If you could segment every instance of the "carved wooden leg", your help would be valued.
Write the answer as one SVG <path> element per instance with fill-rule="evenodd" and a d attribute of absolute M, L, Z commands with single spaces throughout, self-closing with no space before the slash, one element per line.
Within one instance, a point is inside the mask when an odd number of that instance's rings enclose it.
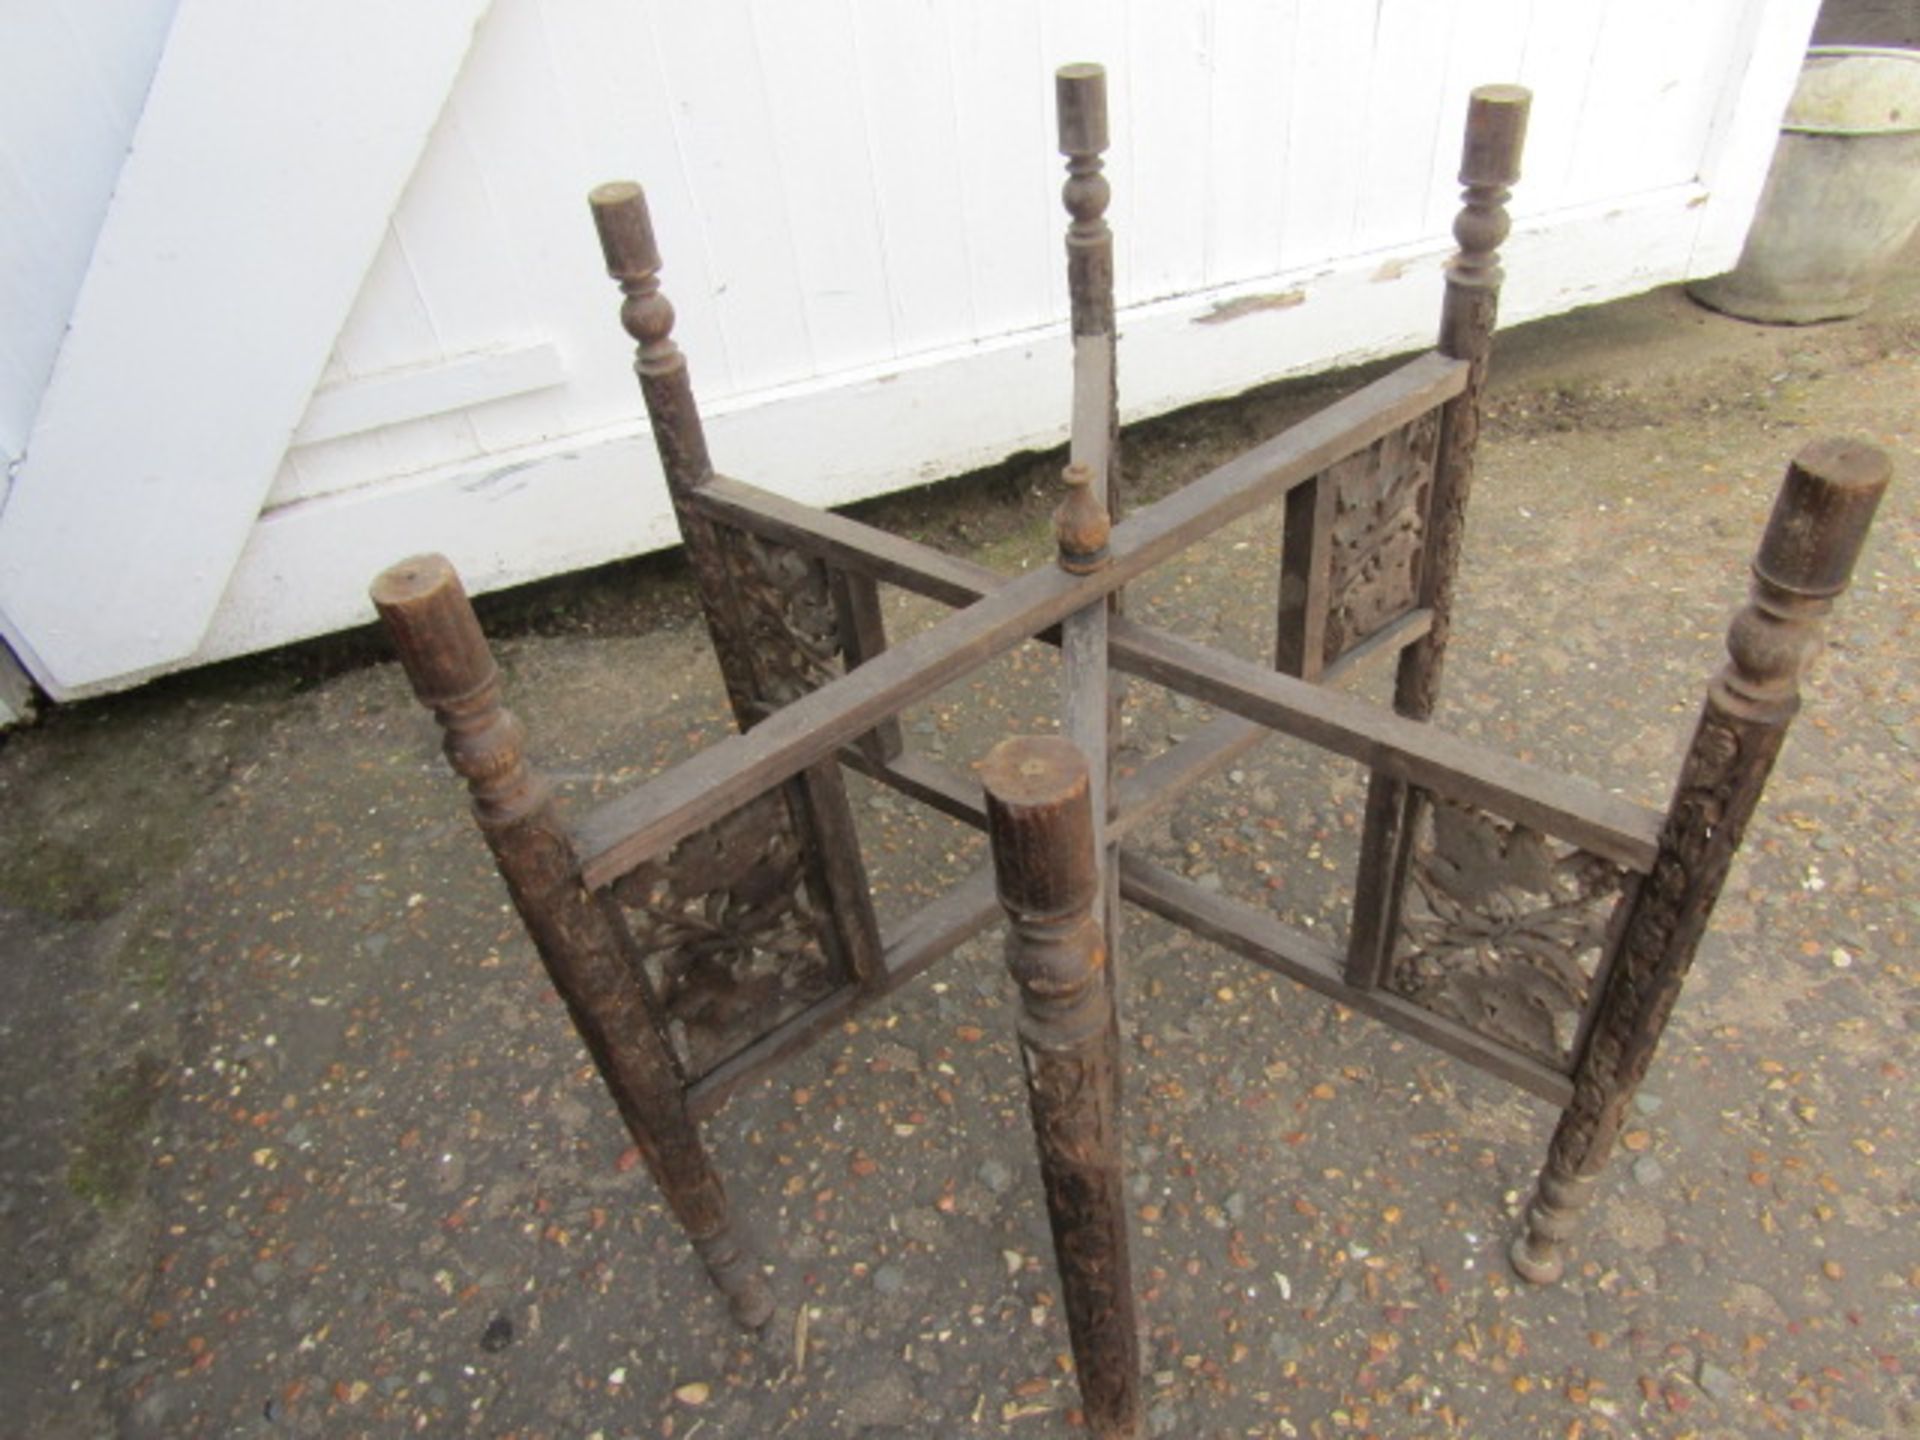
<path fill-rule="evenodd" d="M 691 501 L 715 476 L 685 356 L 672 337 L 674 310 L 660 285 L 661 258 L 643 191 L 632 182 L 614 182 L 591 191 L 590 206 L 609 272 L 622 290 L 621 323 L 637 344 L 635 369 L 714 652 L 740 729 L 747 730 L 774 710 L 833 678 L 836 651 L 852 666 L 879 640 L 877 602 L 853 616 L 836 605 L 826 568 L 779 545 L 712 523 Z M 843 775 L 831 759 L 811 768 L 802 781 L 795 815 L 806 841 L 837 961 L 855 982 L 876 990 L 884 980 L 877 927 Z M 848 595 L 850 607 L 873 598 L 856 590 Z"/>
<path fill-rule="evenodd" d="M 1729 663 L 1711 685 L 1670 806 L 1655 865 L 1638 890 L 1609 966 L 1598 1010 L 1576 1067 L 1574 1097 L 1562 1116 L 1511 1260 L 1528 1281 L 1551 1283 L 1564 1271 L 1563 1246 L 1578 1214 L 1591 1200 L 1636 1088 L 1645 1076 L 1729 868 L 1799 703 L 1798 681 L 1819 647 L 1821 622 L 1846 584 L 1891 471 L 1886 456 L 1864 445 L 1832 439 L 1807 446 L 1790 467 L 1753 566 L 1752 594 L 1728 632 Z"/>
<path fill-rule="evenodd" d="M 548 971 L 647 1165 L 740 1324 L 757 1328 L 772 1315 L 772 1298 L 755 1264 L 733 1234 L 725 1192 L 686 1107 L 681 1075 L 630 970 L 608 917 L 581 881 L 577 857 L 549 790 L 524 758 L 524 730 L 501 702 L 498 671 L 455 571 L 443 557 L 425 556 L 400 563 L 380 575 L 371 592 L 416 692 L 444 727 L 448 759 L 470 786 L 476 819 Z"/>
<path fill-rule="evenodd" d="M 1464 203 L 1453 224 L 1459 249 L 1447 269 L 1438 351 L 1470 363 L 1467 387 L 1444 407 L 1426 519 L 1426 537 L 1420 577 L 1420 603 L 1432 613 L 1427 635 L 1401 653 L 1394 698 L 1396 712 L 1422 721 L 1432 717 L 1451 626 L 1451 608 L 1479 431 L 1481 397 L 1487 374 L 1503 276 L 1498 249 L 1511 229 L 1506 204 L 1518 175 L 1530 106 L 1530 92 L 1513 85 L 1478 86 L 1471 95 L 1460 172 Z M 1380 980 L 1393 947 L 1420 797 L 1409 785 L 1375 771 L 1370 778 L 1345 975 L 1350 984 L 1369 989 Z"/>
<path fill-rule="evenodd" d="M 1110 1021 L 1105 948 L 1094 908 L 1098 895 L 1087 761 L 1062 737 L 1010 739 L 996 747 L 982 767 L 999 897 L 1011 921 L 1006 960 L 1021 992 L 1020 1041 L 1071 1341 L 1088 1425 L 1096 1437 L 1125 1437 L 1137 1433 L 1139 1360 L 1128 1251 L 1118 1115 L 1118 1049 Z"/>

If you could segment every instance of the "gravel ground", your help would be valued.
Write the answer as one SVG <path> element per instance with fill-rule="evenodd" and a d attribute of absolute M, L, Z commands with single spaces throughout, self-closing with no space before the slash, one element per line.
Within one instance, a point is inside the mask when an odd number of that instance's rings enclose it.
<path fill-rule="evenodd" d="M 734 1331 L 658 1201 L 532 957 L 398 670 L 352 642 L 187 677 L 53 715 L 0 747 L 0 1239 L 20 1258 L 0 1274 L 0 1430 L 31 1436 L 1044 1436 L 1068 1432 L 1075 1402 L 997 944 L 978 941 L 735 1101 L 706 1129 L 742 1219 L 766 1252 L 782 1309 L 761 1338 Z M 1126 1145 L 1152 1436 L 1691 1436 L 1920 1434 L 1920 1266 L 1912 1156 L 1920 998 L 1917 871 L 1920 254 L 1865 319 L 1798 331 L 1740 326 L 1664 291 L 1503 336 L 1442 721 L 1521 755 L 1662 803 L 1782 467 L 1808 438 L 1847 432 L 1892 450 L 1899 475 L 1616 1164 L 1560 1288 L 1518 1286 L 1502 1254 L 1554 1118 L 1546 1106 L 1135 912 L 1124 942 Z M 655 561 L 493 603 L 510 694 L 576 810 L 724 733 L 717 681 L 676 568 Z M 1343 926 L 1362 777 L 1273 741 L 1144 836 L 1147 852 L 1212 888 L 1269 900 L 1300 925 Z M 1270 516 L 1235 527 L 1130 593 L 1138 614 L 1235 648 L 1263 645 L 1277 527 Z M 885 522 L 1007 568 L 1046 561 L 1047 456 L 873 508 Z M 1052 658 L 1029 649 L 906 715 L 910 743 L 962 766 L 1007 733 L 1052 727 Z M 1127 452 L 1140 491 L 1163 491 L 1352 381 L 1340 376 L 1138 426 Z M 977 837 L 856 784 L 883 912 L 896 912 L 983 863 Z M 1128 754 L 1149 756 L 1207 712 L 1135 690 Z M 889 598 L 897 635 L 930 621 L 926 605 Z"/>

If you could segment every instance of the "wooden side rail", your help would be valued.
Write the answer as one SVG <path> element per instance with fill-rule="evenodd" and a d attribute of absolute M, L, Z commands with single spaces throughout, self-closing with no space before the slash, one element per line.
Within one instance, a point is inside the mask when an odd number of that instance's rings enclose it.
<path fill-rule="evenodd" d="M 1114 617 L 1112 655 L 1116 666 L 1270 729 L 1352 758 L 1375 771 L 1487 809 L 1574 843 L 1637 874 L 1649 871 L 1657 851 L 1661 814 L 1585 781 L 1519 762 L 1494 750 L 1317 684 L 1290 677 L 1139 623 Z M 1003 607 L 1020 580 L 1000 592 L 778 712 L 752 731 L 726 739 L 587 816 L 578 829 L 586 882 L 596 888 L 866 732 L 880 719 L 963 673 L 1019 638 L 991 648 L 923 645 L 991 606 Z M 1051 569 L 1025 578 L 1049 583 L 1051 605 L 1071 608 L 1072 584 L 1060 593 L 1061 572 Z M 873 684 L 875 674 L 907 665 L 936 665 L 939 680 L 931 683 L 918 671 L 884 685 Z M 937 793 L 942 788 L 936 772 L 921 766 L 918 781 Z M 952 796 L 946 812 L 970 820 Z M 1012 623 L 997 616 L 996 641 Z"/>
<path fill-rule="evenodd" d="M 587 816 L 579 831 L 587 881 L 596 888 L 857 738 L 950 681 L 1130 582 L 1206 535 L 1459 393 L 1467 378 L 1465 363 L 1428 353 L 1120 523 L 1111 531 L 1109 563 L 1096 572 L 1077 576 L 1053 566 L 1011 580 L 957 614 L 871 660 L 841 681 L 800 697 L 742 734 L 723 741 L 676 770 Z M 702 492 L 681 498 L 702 507 Z"/>
<path fill-rule="evenodd" d="M 1120 840 L 1178 800 L 1188 787 L 1238 758 L 1271 733 L 1268 727 L 1231 712 L 1215 716 L 1190 735 L 1119 779 L 1112 796 L 1108 838 Z M 985 830 L 985 814 L 981 788 L 975 779 L 912 751 L 882 761 L 862 746 L 848 746 L 839 753 L 842 762 L 896 791 L 976 829 Z M 1416 611 L 1325 669 L 1321 683 L 1335 683 L 1420 638 L 1429 620 L 1425 611 Z"/>
<path fill-rule="evenodd" d="M 1457 395 L 1466 381 L 1467 364 L 1429 351 L 1310 418 L 1230 460 L 1114 526 L 1110 541 L 1116 565 L 1149 540 L 1160 542 L 1144 562 L 1136 555 L 1124 578 L 1131 580 L 1158 561 L 1281 495 Z M 706 518 L 818 556 L 829 564 L 955 606 L 966 606 L 1011 583 L 999 572 L 840 515 L 808 506 L 738 479 L 715 475 L 690 500 L 690 507 Z"/>
<path fill-rule="evenodd" d="M 1114 624 L 1113 651 L 1116 664 L 1132 673 L 1270 728 L 1361 762 L 1375 772 L 1496 812 L 1541 832 L 1573 842 L 1638 874 L 1652 869 L 1664 815 L 1586 781 L 1537 767 L 1346 694 L 1281 674 L 1135 622 L 1119 619 Z"/>
<path fill-rule="evenodd" d="M 1326 938 L 1284 924 L 1268 912 L 1204 889 L 1128 850 L 1122 850 L 1121 893 L 1128 900 L 1193 933 L 1371 1017 L 1444 1050 L 1554 1104 L 1564 1106 L 1573 1094 L 1573 1080 L 1548 1066 L 1487 1039 L 1467 1028 L 1384 989 L 1354 987 L 1343 978 L 1343 952 Z"/>

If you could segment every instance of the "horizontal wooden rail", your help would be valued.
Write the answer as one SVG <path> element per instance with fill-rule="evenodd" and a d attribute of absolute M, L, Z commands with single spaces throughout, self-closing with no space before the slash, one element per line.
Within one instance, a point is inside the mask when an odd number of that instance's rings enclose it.
<path fill-rule="evenodd" d="M 1002 918 L 990 867 L 983 867 L 882 935 L 883 981 L 876 989 L 848 985 L 822 998 L 694 1081 L 687 1089 L 688 1107 L 696 1119 L 714 1114 L 737 1088 L 764 1074 L 860 1008 L 920 974 L 941 957 Z"/>
<path fill-rule="evenodd" d="M 1213 717 L 1192 733 L 1120 780 L 1114 792 L 1109 838 L 1120 840 L 1176 802 L 1193 785 L 1247 752 L 1272 732 L 1265 726 L 1230 712 Z M 981 785 L 974 778 L 911 751 L 883 762 L 861 746 L 847 746 L 840 751 L 841 762 L 892 789 L 976 829 L 985 830 L 985 813 Z M 1375 659 L 1395 654 L 1429 632 L 1431 613 L 1420 609 L 1398 618 L 1324 670 L 1321 683 L 1337 683 Z"/>
<path fill-rule="evenodd" d="M 1466 364 L 1428 353 L 1119 523 L 1109 539 L 1110 562 L 1097 572 L 1076 576 L 1052 566 L 1010 579 L 966 608 L 776 712 L 750 731 L 727 739 L 586 816 L 577 831 L 586 882 L 596 889 L 858 737 L 898 711 L 1129 582 L 1194 542 L 1459 392 L 1466 378 Z"/>
<path fill-rule="evenodd" d="M 1337 1001 L 1440 1048 L 1560 1107 L 1572 1099 L 1571 1079 L 1532 1058 L 1503 1048 L 1461 1025 L 1434 1014 L 1386 990 L 1351 988 L 1343 978 L 1344 954 L 1327 940 L 1281 923 L 1266 911 L 1237 902 L 1176 876 L 1129 850 L 1122 851 L 1120 880 L 1123 897 L 1165 919 Z"/>
<path fill-rule="evenodd" d="M 813 555 L 835 567 L 849 570 L 955 607 L 966 606 L 1004 586 L 1008 578 L 989 567 L 941 551 L 834 512 L 806 505 L 740 480 L 717 476 L 694 492 L 687 502 L 707 518 Z"/>
<path fill-rule="evenodd" d="M 1119 782 L 1109 834 L 1119 840 L 1177 801 L 1192 786 L 1248 751 L 1273 732 L 1268 726 L 1230 712 L 1216 716 Z M 1323 671 L 1318 684 L 1335 684 L 1380 658 L 1395 655 L 1427 634 L 1431 627 L 1431 612 L 1420 608 L 1398 618 L 1343 655 Z M 1125 669 L 1123 652 L 1109 636 L 1110 656 L 1118 668 Z"/>
<path fill-rule="evenodd" d="M 1664 816 L 1658 811 L 1613 794 L 1587 781 L 1546 770 L 1335 690 L 1278 673 L 1121 617 L 1115 617 L 1110 638 L 1115 663 L 1129 672 L 1267 727 L 1353 759 L 1378 772 L 1478 806 L 1579 846 L 1641 874 L 1652 869 Z"/>

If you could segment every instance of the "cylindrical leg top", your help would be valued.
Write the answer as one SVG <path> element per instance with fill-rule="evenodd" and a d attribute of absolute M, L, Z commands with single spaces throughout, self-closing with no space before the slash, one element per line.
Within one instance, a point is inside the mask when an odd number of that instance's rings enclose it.
<path fill-rule="evenodd" d="M 1056 93 L 1060 153 L 1070 155 L 1098 154 L 1109 146 L 1105 67 L 1090 63 L 1077 63 L 1060 67 L 1056 72 Z"/>
<path fill-rule="evenodd" d="M 1510 186 L 1517 180 L 1531 101 L 1531 91 L 1515 84 L 1491 84 L 1478 87 L 1471 92 L 1459 180 L 1465 186 Z"/>
<path fill-rule="evenodd" d="M 1831 597 L 1844 591 L 1891 473 L 1891 461 L 1881 450 L 1848 438 L 1825 438 L 1810 443 L 1795 456 L 1780 490 L 1753 568 L 1760 579 L 1781 589 L 1808 597 Z"/>
<path fill-rule="evenodd" d="M 1060 916 L 1082 912 L 1091 905 L 1096 888 L 1088 764 L 1079 749 L 1063 736 L 1016 737 L 999 743 L 982 764 L 980 775 L 985 791 L 999 893 L 1005 906 L 1016 914 L 1037 917 Z"/>
<path fill-rule="evenodd" d="M 590 192 L 589 201 L 609 274 L 617 279 L 631 279 L 658 272 L 661 262 L 644 193 L 640 185 L 631 181 L 615 181 L 599 185 Z"/>
<path fill-rule="evenodd" d="M 494 676 L 495 669 L 487 643 L 455 568 L 443 555 L 427 554 L 401 561 L 380 574 L 371 586 L 370 595 L 393 640 L 417 696 L 426 706 L 437 707 L 471 693 Z"/>

